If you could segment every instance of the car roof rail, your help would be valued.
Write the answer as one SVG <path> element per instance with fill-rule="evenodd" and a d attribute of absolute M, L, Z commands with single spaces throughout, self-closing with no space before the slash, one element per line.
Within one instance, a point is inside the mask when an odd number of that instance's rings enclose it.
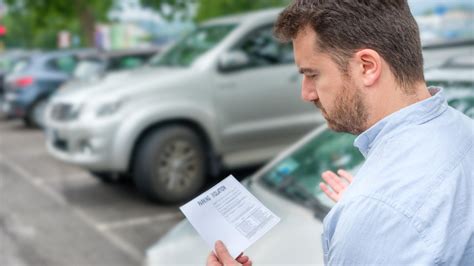
<path fill-rule="evenodd" d="M 432 50 L 436 49 L 449 48 L 466 46 L 470 46 L 474 45 L 474 39 L 466 39 L 464 40 L 449 41 L 439 42 L 435 42 L 429 43 L 422 45 L 422 49 L 425 50 Z"/>

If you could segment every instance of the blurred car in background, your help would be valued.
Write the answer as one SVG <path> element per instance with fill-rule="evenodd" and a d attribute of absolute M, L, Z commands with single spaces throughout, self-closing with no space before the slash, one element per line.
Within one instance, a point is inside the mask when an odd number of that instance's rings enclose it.
<path fill-rule="evenodd" d="M 318 184 L 322 181 L 320 175 L 323 171 L 343 168 L 354 174 L 363 162 L 363 157 L 353 145 L 355 135 L 336 133 L 330 130 L 324 125 L 310 133 L 256 173 L 251 177 L 243 181 L 246 188 L 266 206 L 281 218 L 281 222 L 270 232 L 265 235 L 244 252 L 256 263 L 263 265 L 316 265 L 323 264 L 322 246 L 320 241 L 323 230 L 322 220 L 333 205 L 320 189 Z M 205 262 L 210 250 L 207 244 L 198 234 L 187 220 L 183 220 L 172 229 L 146 252 L 146 266 L 169 265 L 197 265 Z"/>
<path fill-rule="evenodd" d="M 365 159 L 353 145 L 354 136 L 348 134 L 331 132 L 325 125 L 313 131 L 282 153 L 256 173 L 242 182 L 248 190 L 277 215 L 281 218 L 281 222 L 268 234 L 251 246 L 245 253 L 251 257 L 254 262 L 264 265 L 296 265 L 300 264 L 311 265 L 323 264 L 323 257 L 320 237 L 323 231 L 322 221 L 332 206 L 332 202 L 326 197 L 319 187 L 322 172 L 329 170 L 346 169 L 354 175 Z M 205 262 L 210 250 L 206 243 L 198 234 L 187 220 L 183 220 L 172 229 L 146 252 L 146 266 L 189 264 L 194 265 Z M 424 75 L 429 86 L 443 86 L 449 104 L 468 115 L 472 118 L 474 105 L 474 58 L 472 53 L 463 56 L 451 58 L 439 68 L 426 70 Z"/>
<path fill-rule="evenodd" d="M 460 41 L 456 41 L 444 43 L 432 44 L 423 46 L 424 69 L 438 68 L 444 64 L 450 59 L 465 55 L 470 55 L 474 54 L 474 40 L 462 40 Z"/>
<path fill-rule="evenodd" d="M 324 121 L 323 117 L 315 113 L 314 108 L 301 102 L 298 89 L 300 81 L 299 74 L 294 64 L 291 44 L 282 44 L 273 39 L 272 28 L 280 9 L 275 9 L 216 19 L 203 24 L 178 43 L 152 60 L 148 68 L 108 75 L 89 89 L 52 97 L 47 117 L 48 150 L 55 158 L 83 167 L 102 180 L 109 180 L 127 173 L 131 173 L 139 190 L 153 199 L 169 202 L 183 201 L 199 191 L 209 177 L 214 176 L 223 168 L 235 168 L 263 163 L 294 141 Z"/>
<path fill-rule="evenodd" d="M 3 110 L 6 113 L 7 117 L 20 118 L 29 126 L 42 127 L 44 116 L 44 110 L 49 96 L 62 84 L 70 79 L 78 61 L 77 56 L 84 53 L 89 53 L 93 50 L 72 50 L 70 51 L 60 51 L 36 53 L 28 56 L 17 62 L 12 72 L 5 77 L 4 85 L 5 93 L 5 100 Z"/>
<path fill-rule="evenodd" d="M 4 53 L 0 54 L 0 112 L 2 109 L 4 98 L 4 79 L 6 75 L 13 71 L 18 62 L 20 62 L 26 59 L 32 52 L 25 51 L 19 50 L 16 50 L 12 51 L 8 51 Z"/>
<path fill-rule="evenodd" d="M 429 86 L 437 86 L 445 88 L 448 104 L 467 115 L 474 120 L 474 48 L 471 53 L 449 58 L 444 64 L 437 68 L 429 69 L 425 71 L 425 78 Z"/>
<path fill-rule="evenodd" d="M 156 55 L 160 49 L 151 47 L 149 48 L 131 49 L 123 50 L 103 51 L 89 54 L 85 54 L 78 57 L 78 62 L 71 79 L 61 86 L 59 91 L 56 93 L 66 93 L 71 90 L 84 89 L 90 88 L 90 84 L 96 82 L 107 74 L 113 72 L 134 69 L 142 66 L 148 62 L 151 57 Z"/>

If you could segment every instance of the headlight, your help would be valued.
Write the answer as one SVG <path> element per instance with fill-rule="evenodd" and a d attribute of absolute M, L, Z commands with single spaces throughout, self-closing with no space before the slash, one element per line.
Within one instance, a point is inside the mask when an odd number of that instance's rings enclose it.
<path fill-rule="evenodd" d="M 70 120 L 73 120 L 78 119 L 81 113 L 83 106 L 84 105 L 81 105 L 77 106 L 71 110 L 70 116 Z"/>
<path fill-rule="evenodd" d="M 49 117 L 54 120 L 61 121 L 69 121 L 76 120 L 79 116 L 81 112 L 82 108 L 82 105 L 75 105 L 67 103 L 54 103 L 50 108 L 48 112 L 49 112 Z"/>
<path fill-rule="evenodd" d="M 109 116 L 114 114 L 119 110 L 123 103 L 123 101 L 121 100 L 117 100 L 115 101 L 107 102 L 100 105 L 99 106 L 96 111 L 97 118 L 98 117 L 104 117 Z"/>

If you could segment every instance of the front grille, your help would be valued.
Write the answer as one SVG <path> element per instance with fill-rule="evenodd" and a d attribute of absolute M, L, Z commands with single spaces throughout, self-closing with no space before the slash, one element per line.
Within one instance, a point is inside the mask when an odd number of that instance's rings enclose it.
<path fill-rule="evenodd" d="M 4 90 L 4 75 L 0 74 L 0 99 L 3 98 Z"/>
<path fill-rule="evenodd" d="M 54 104 L 51 110 L 51 117 L 53 120 L 62 121 L 69 121 L 75 119 L 75 115 L 73 106 L 71 104 L 57 103 L 58 104 Z"/>
<path fill-rule="evenodd" d="M 53 141 L 53 145 L 58 149 L 59 149 L 63 151 L 67 151 L 67 147 L 68 147 L 67 141 L 59 139 L 54 139 Z"/>

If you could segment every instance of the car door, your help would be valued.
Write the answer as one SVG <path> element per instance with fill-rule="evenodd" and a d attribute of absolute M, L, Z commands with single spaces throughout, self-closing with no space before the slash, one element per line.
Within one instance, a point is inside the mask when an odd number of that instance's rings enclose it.
<path fill-rule="evenodd" d="M 261 157 L 272 156 L 278 150 L 294 141 L 316 126 L 317 116 L 314 106 L 303 102 L 300 98 L 300 76 L 294 64 L 293 53 L 291 44 L 282 44 L 276 41 L 272 34 L 272 24 L 257 29 L 249 33 L 231 49 L 244 52 L 250 60 L 248 66 L 231 71 L 218 73 L 216 80 L 215 102 L 218 113 L 217 117 L 222 143 L 226 152 L 256 151 Z"/>

